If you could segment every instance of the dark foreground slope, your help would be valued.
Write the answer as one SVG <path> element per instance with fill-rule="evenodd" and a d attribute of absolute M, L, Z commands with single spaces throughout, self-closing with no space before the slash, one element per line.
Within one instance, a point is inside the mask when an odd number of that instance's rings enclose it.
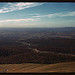
<path fill-rule="evenodd" d="M 68 54 L 70 55 L 67 54 L 55 53 L 41 53 L 31 52 L 29 53 L 23 53 L 12 55 L 5 57 L 0 57 L 0 63 L 3 64 L 14 64 L 27 63 L 35 63 L 46 64 L 44 63 L 49 64 L 50 64 L 62 62 L 75 61 L 75 55 Z"/>

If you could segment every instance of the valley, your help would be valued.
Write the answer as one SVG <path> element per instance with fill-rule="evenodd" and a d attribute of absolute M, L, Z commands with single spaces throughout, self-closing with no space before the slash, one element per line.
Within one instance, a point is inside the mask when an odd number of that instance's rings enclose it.
<path fill-rule="evenodd" d="M 31 29 L 27 30 L 23 29 L 17 30 L 19 29 L 14 30 L 10 29 L 12 30 L 7 29 L 9 30 L 0 30 L 0 72 L 40 72 L 44 72 L 44 68 L 45 70 L 47 66 L 47 69 L 49 68 L 48 66 L 50 66 L 52 68 L 51 65 L 63 64 L 65 63 L 66 65 L 71 62 L 73 62 L 73 66 L 74 65 L 75 61 L 75 32 L 74 30 L 69 31 L 65 30 L 63 32 L 63 30 L 61 31 L 56 29 L 55 31 L 50 30 L 46 29 L 44 30 L 40 29 L 36 30 Z M 67 72 L 72 72 L 75 70 L 67 70 L 67 71 L 65 70 L 66 68 L 63 68 L 63 65 L 62 68 L 64 69 L 59 69 L 60 67 L 57 69 L 60 71 L 58 71 L 53 67 L 53 69 L 48 70 L 45 71 L 46 72 L 62 72 L 66 71 Z M 75 68 L 74 67 L 69 65 L 67 66 L 71 67 Z M 25 65 L 25 67 L 20 67 L 23 65 Z M 71 37 L 66 37 L 66 36 L 70 36 Z M 15 67 L 16 65 L 16 69 Z M 63 36 L 65 37 L 62 37 Z M 35 71 L 34 70 L 35 68 Z"/>

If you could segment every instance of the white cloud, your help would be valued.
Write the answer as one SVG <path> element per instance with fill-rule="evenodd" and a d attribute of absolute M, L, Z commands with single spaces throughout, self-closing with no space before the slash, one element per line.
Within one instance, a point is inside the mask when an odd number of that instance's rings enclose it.
<path fill-rule="evenodd" d="M 31 15 L 40 15 L 38 14 L 28 14 Z"/>
<path fill-rule="evenodd" d="M 20 23 L 22 24 L 18 23 L 16 23 L 12 22 L 14 23 L 10 23 L 4 24 L 6 23 L 2 24 L 0 22 L 0 27 L 4 28 L 2 27 L 6 28 L 5 27 L 9 28 L 12 27 L 10 28 L 21 27 L 19 28 L 28 27 L 34 27 L 35 25 L 36 24 L 28 23 Z"/>
<path fill-rule="evenodd" d="M 12 19 L 4 20 L 0 20 L 0 22 L 22 22 L 20 21 L 28 22 L 39 21 L 39 19 L 27 18 L 29 19 Z"/>
<path fill-rule="evenodd" d="M 30 2 L 32 3 L 24 2 L 16 2 L 18 3 L 15 2 L 13 3 L 8 3 L 3 7 L 0 9 L 0 13 L 5 13 L 17 10 L 20 10 L 33 7 L 42 5 L 44 3 L 40 3 Z"/>
<path fill-rule="evenodd" d="M 32 18 L 28 18 L 26 19 L 12 19 L 4 20 L 0 20 L 0 27 L 34 27 L 35 26 L 37 21 L 39 21 L 39 19 Z"/>
<path fill-rule="evenodd" d="M 64 12 L 56 13 L 44 15 L 36 15 L 32 17 L 40 18 L 47 17 L 47 18 L 60 17 L 71 16 L 75 16 L 75 11 L 71 11 L 73 12 L 65 12 L 67 13 Z"/>
<path fill-rule="evenodd" d="M 62 12 L 60 15 L 61 17 L 66 16 L 75 16 L 75 11 L 71 12 L 68 12 L 64 14 Z"/>

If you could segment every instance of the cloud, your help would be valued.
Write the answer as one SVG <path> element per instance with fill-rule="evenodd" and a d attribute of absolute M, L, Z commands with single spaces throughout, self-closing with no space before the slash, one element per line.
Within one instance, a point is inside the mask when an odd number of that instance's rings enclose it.
<path fill-rule="evenodd" d="M 31 15 L 40 15 L 38 14 L 28 14 Z"/>
<path fill-rule="evenodd" d="M 30 2 L 32 3 L 24 2 L 15 2 L 13 3 L 7 3 L 0 9 L 0 13 L 5 13 L 18 10 L 22 10 L 28 8 L 39 6 L 43 4 L 44 3 L 40 3 Z"/>
<path fill-rule="evenodd" d="M 0 20 L 0 22 L 22 22 L 20 21 L 29 22 L 38 21 L 38 19 L 35 19 L 29 18 L 27 19 L 12 19 L 4 20 Z"/>
<path fill-rule="evenodd" d="M 40 18 L 47 17 L 47 18 L 60 17 L 73 16 L 75 16 L 75 11 L 69 12 L 71 11 L 67 12 L 63 12 L 50 14 L 44 15 L 36 15 L 32 17 Z"/>
<path fill-rule="evenodd" d="M 26 19 L 12 19 L 4 20 L 0 20 L 0 27 L 35 27 L 37 21 L 38 23 L 39 19 L 32 18 L 28 18 Z"/>
<path fill-rule="evenodd" d="M 71 11 L 73 12 L 64 13 L 66 14 L 61 13 L 60 15 L 61 17 L 66 16 L 75 16 L 75 11 Z"/>

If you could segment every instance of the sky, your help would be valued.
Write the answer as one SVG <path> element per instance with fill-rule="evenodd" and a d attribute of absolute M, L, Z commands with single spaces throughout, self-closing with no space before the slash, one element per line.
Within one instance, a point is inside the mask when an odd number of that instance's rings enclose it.
<path fill-rule="evenodd" d="M 0 5 L 0 28 L 47 28 L 51 27 L 49 28 L 58 27 L 75 27 L 75 3 L 65 2 L 67 3 L 63 2 L 60 3 L 56 2 L 52 3 L 54 2 L 1 2 Z"/>

